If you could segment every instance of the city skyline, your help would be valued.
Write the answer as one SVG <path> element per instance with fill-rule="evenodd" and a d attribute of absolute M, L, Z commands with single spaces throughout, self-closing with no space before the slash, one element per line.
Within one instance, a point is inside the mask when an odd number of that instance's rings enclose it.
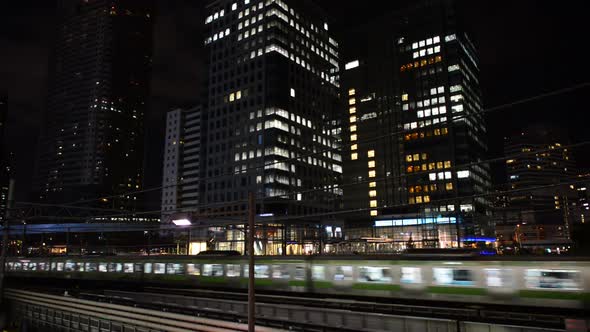
<path fill-rule="evenodd" d="M 571 10 L 558 10 L 554 18 L 562 23 L 551 28 L 540 25 L 543 15 L 550 9 L 543 4 L 531 7 L 531 3 L 511 4 L 508 10 L 498 10 L 488 4 L 477 7 L 461 2 L 466 11 L 473 14 L 467 25 L 475 31 L 474 38 L 481 57 L 483 101 L 486 108 L 560 88 L 568 87 L 584 81 L 584 71 L 559 70 L 559 66 L 551 64 L 563 63 L 561 52 L 554 50 L 572 47 L 575 34 L 566 34 L 565 31 L 578 31 L 576 20 L 565 20 Z M 156 13 L 155 49 L 152 106 L 148 115 L 148 136 L 153 139 L 149 143 L 148 164 L 153 165 L 161 159 L 162 148 L 155 136 L 163 137 L 164 113 L 175 107 L 192 105 L 201 98 L 194 88 L 199 85 L 202 77 L 201 45 L 186 37 L 190 34 L 203 34 L 198 28 L 200 24 L 189 13 L 204 17 L 200 9 L 205 2 L 187 4 L 169 2 L 165 4 L 158 3 Z M 39 122 L 45 94 L 46 71 L 44 63 L 48 48 L 48 33 L 34 26 L 23 27 L 26 18 L 34 19 L 43 27 L 52 27 L 51 14 L 55 8 L 49 3 L 24 13 L 25 8 L 33 2 L 15 5 L 15 13 L 21 13 L 22 21 L 8 18 L 7 22 L 16 28 L 21 27 L 16 36 L 5 36 L 7 43 L 6 61 L 14 61 L 14 69 L 28 66 L 31 70 L 25 70 L 24 75 L 14 76 L 12 67 L 3 69 L 15 83 L 9 85 L 4 80 L 0 87 L 13 102 L 9 110 L 9 121 L 14 124 L 8 131 L 8 136 L 16 151 L 29 151 L 36 146 L 35 133 L 39 131 Z M 569 118 L 582 120 L 581 114 L 575 110 L 584 90 L 567 93 L 566 98 L 552 97 L 537 103 L 519 106 L 522 115 L 516 116 L 510 111 L 513 121 L 505 123 L 500 112 L 490 118 L 491 133 L 490 146 L 492 155 L 501 155 L 503 135 L 518 131 L 519 123 L 525 123 L 532 113 L 552 119 L 551 109 L 562 106 Z M 348 3 L 332 11 L 337 23 L 333 29 L 343 31 L 340 26 L 364 21 L 368 18 L 378 16 L 369 6 L 352 16 L 348 11 L 356 6 Z M 539 60 L 531 55 L 537 52 L 551 54 L 556 60 L 548 64 L 550 69 L 543 72 L 549 79 L 541 80 L 531 74 Z M 149 166 L 146 187 L 154 187 L 160 184 L 160 167 Z M 17 198 L 27 200 L 28 177 L 18 174 Z M 16 157 L 20 169 L 27 170 L 32 163 L 30 156 L 21 152 Z M 504 24 L 498 26 L 498 36 L 486 29 L 485 25 L 504 16 Z M 548 47 L 537 43 L 543 35 L 561 45 Z M 586 134 L 582 131 L 573 131 L 574 139 L 582 140 Z M 529 15 L 528 24 L 523 23 L 519 18 L 526 9 Z M 154 195 L 149 199 L 151 207 L 159 203 L 159 195 Z M 529 25 L 541 29 L 539 34 L 529 35 Z M 174 64 L 169 61 L 172 52 L 182 60 Z M 20 60 L 14 57 L 22 51 L 26 54 Z M 334 9 L 328 1 L 321 3 L 325 6 Z M 587 164 L 583 157 L 576 159 L 583 164 Z M 570 121 L 577 126 L 581 125 L 582 121 Z M 558 117 L 558 122 L 567 123 L 562 117 Z M 541 113 L 535 112 L 537 107 L 543 109 Z M 504 178 L 500 173 L 495 180 Z M 506 80 L 501 77 L 513 77 Z"/>

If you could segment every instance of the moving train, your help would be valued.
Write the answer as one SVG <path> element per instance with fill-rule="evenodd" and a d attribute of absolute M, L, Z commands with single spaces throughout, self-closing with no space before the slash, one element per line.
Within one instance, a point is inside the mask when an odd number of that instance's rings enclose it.
<path fill-rule="evenodd" d="M 590 308 L 590 259 L 564 257 L 482 257 L 435 255 L 426 256 L 396 255 L 377 256 L 317 256 L 296 257 L 286 256 L 274 257 L 266 256 L 256 257 L 255 270 L 256 289 L 274 291 L 362 297 L 454 301 L 472 303 L 486 303 L 567 308 Z M 248 256 L 110 256 L 80 257 L 9 258 L 5 264 L 7 276 L 33 278 L 56 278 L 76 280 L 100 280 L 112 282 L 142 282 L 148 284 L 172 285 L 203 288 L 245 289 L 248 283 Z"/>

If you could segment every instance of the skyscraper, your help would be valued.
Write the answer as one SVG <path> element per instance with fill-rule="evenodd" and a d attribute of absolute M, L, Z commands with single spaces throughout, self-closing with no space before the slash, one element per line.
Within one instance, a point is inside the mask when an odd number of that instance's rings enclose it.
<path fill-rule="evenodd" d="M 54 202 L 71 202 L 122 193 L 141 189 L 144 157 L 144 115 L 147 109 L 150 83 L 153 25 L 152 13 L 153 7 L 152 1 L 138 0 L 61 0 L 58 6 L 58 23 L 50 65 L 50 80 L 44 124 L 39 146 L 34 187 L 38 199 Z M 127 196 L 115 201 L 103 200 L 98 203 L 113 208 L 133 208 L 137 203 L 135 196 Z"/>
<path fill-rule="evenodd" d="M 571 244 L 571 230 L 580 215 L 579 196 L 575 186 L 566 184 L 579 179 L 571 151 L 563 146 L 570 144 L 566 131 L 547 125 L 536 124 L 523 128 L 520 132 L 505 139 L 504 145 L 505 155 L 511 158 L 506 160 L 507 180 L 507 190 L 516 191 L 506 197 L 506 206 L 498 211 L 497 228 L 499 238 L 508 245 L 515 243 L 522 247 L 549 249 Z"/>
<path fill-rule="evenodd" d="M 290 217 L 332 211 L 338 203 L 341 192 L 336 186 L 342 171 L 340 152 L 330 150 L 339 148 L 338 110 L 339 64 L 338 44 L 331 36 L 325 14 L 310 1 L 254 0 L 218 0 L 209 4 L 206 22 L 209 74 L 207 116 L 206 177 L 202 202 L 206 205 L 212 203 L 227 203 L 220 206 L 206 208 L 209 214 L 227 215 L 244 215 L 247 208 L 246 200 L 249 191 L 257 195 L 257 213 L 282 218 L 279 224 L 288 226 L 268 236 L 277 239 L 266 242 L 264 251 L 268 253 L 302 252 L 304 238 L 318 233 L 319 228 L 308 228 L 310 235 L 302 228 L 291 228 L 292 224 L 330 222 L 331 217 L 284 220 Z M 287 241 L 293 244 L 287 249 Z"/>
<path fill-rule="evenodd" d="M 352 209 L 364 209 L 364 213 L 349 218 L 349 238 L 372 237 L 386 238 L 392 250 L 402 249 L 408 246 L 427 247 L 455 247 L 491 239 L 485 237 L 493 236 L 493 226 L 488 215 L 489 200 L 484 195 L 490 186 L 488 165 L 484 162 L 487 150 L 479 84 L 479 70 L 476 49 L 459 23 L 454 1 L 424 1 L 423 2 L 385 16 L 347 34 L 346 63 L 342 79 L 347 108 L 345 114 L 347 125 L 342 126 L 345 140 L 344 167 L 344 182 L 353 184 L 344 188 L 344 205 Z"/>
<path fill-rule="evenodd" d="M 185 211 L 195 211 L 199 209 L 202 164 L 202 133 L 203 114 L 201 107 L 197 106 L 189 109 L 176 109 L 167 113 L 165 139 L 163 167 L 162 210 L 162 221 L 166 221 L 168 216 Z"/>

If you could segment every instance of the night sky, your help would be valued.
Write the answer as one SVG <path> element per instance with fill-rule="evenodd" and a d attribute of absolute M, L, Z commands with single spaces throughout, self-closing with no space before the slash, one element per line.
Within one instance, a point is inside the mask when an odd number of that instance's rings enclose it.
<path fill-rule="evenodd" d="M 550 2 L 546 1 L 505 1 L 464 1 L 465 22 L 473 40 L 479 49 L 482 91 L 486 108 L 512 102 L 524 98 L 590 81 L 589 74 L 588 56 L 584 51 L 588 40 L 585 5 L 583 1 Z M 27 201 L 36 145 L 41 122 L 47 88 L 48 57 L 54 26 L 55 2 L 48 0 L 20 0 L 6 3 L 1 14 L 0 45 L 0 94 L 8 97 L 9 113 L 6 143 L 9 150 L 16 153 L 17 185 L 17 201 Z M 155 17 L 154 52 L 151 109 L 147 116 L 148 148 L 145 188 L 161 186 L 161 161 L 165 112 L 177 106 L 188 106 L 198 101 L 203 77 L 203 38 L 201 27 L 204 18 L 201 8 L 206 1 L 172 0 L 159 0 Z M 587 96 L 590 96 L 590 88 L 586 88 L 493 113 L 488 116 L 489 142 L 492 157 L 502 155 L 502 137 L 518 130 L 532 122 L 549 122 L 567 129 L 573 142 L 589 140 Z M 332 30 L 364 22 L 387 10 L 400 6 L 404 1 L 371 1 L 364 2 L 352 1 L 318 0 L 339 23 Z M 586 149 L 575 154 L 581 167 L 590 168 L 590 150 Z M 153 192 L 148 198 L 150 207 L 159 207 L 159 192 Z"/>

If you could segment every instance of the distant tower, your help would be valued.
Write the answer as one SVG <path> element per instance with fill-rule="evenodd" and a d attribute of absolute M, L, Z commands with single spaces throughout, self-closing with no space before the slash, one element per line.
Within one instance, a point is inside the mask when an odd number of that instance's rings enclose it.
<path fill-rule="evenodd" d="M 148 108 L 150 85 L 153 30 L 153 2 L 148 0 L 61 0 L 58 6 L 58 23 L 50 65 L 50 79 L 46 113 L 38 151 L 34 189 L 38 199 L 54 202 L 71 202 L 122 193 L 142 189 L 144 150 L 144 116 Z M 115 200 L 105 200 L 99 203 L 109 208 L 134 209 L 138 198 L 132 195 Z"/>

